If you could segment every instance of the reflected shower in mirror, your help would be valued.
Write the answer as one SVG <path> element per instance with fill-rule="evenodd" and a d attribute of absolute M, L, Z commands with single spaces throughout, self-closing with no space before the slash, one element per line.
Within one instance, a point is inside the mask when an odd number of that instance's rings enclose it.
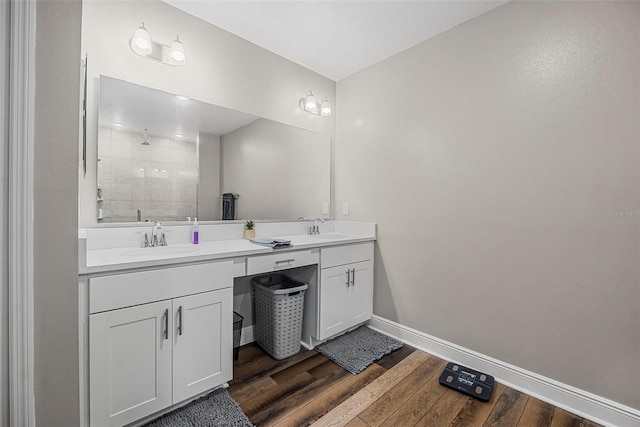
<path fill-rule="evenodd" d="M 152 220 L 179 221 L 198 216 L 199 221 L 229 219 L 286 220 L 307 217 L 327 216 L 330 198 L 331 138 L 327 135 L 295 127 L 105 76 L 100 76 L 98 128 L 98 202 L 99 222 L 126 222 Z"/>

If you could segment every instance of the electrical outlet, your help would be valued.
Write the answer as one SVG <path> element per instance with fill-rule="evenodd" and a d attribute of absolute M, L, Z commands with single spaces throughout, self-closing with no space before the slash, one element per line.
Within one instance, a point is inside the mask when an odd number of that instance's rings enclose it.
<path fill-rule="evenodd" d="M 342 211 L 343 215 L 349 215 L 349 203 L 347 202 L 343 202 L 342 207 Z"/>
<path fill-rule="evenodd" d="M 322 214 L 324 215 L 328 215 L 329 213 L 329 204 L 327 203 L 323 203 L 322 210 Z"/>

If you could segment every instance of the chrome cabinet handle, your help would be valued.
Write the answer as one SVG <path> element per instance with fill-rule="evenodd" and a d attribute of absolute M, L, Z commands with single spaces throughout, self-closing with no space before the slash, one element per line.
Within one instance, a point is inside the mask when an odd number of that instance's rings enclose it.
<path fill-rule="evenodd" d="M 346 284 L 348 288 L 350 285 L 350 278 L 351 270 L 347 270 L 347 277 Z"/>
<path fill-rule="evenodd" d="M 351 278 L 351 285 L 354 286 L 355 286 L 355 269 L 356 268 L 352 269 Z"/>
<path fill-rule="evenodd" d="M 164 315 L 164 328 L 163 335 L 165 340 L 168 339 L 168 325 L 169 315 L 169 311 L 170 310 L 166 309 Z"/>
<path fill-rule="evenodd" d="M 178 335 L 180 335 L 181 336 L 183 332 L 182 317 L 182 307 L 181 305 L 178 309 L 178 328 L 177 326 Z"/>
<path fill-rule="evenodd" d="M 286 263 L 290 263 L 295 261 L 295 259 L 285 259 L 287 260 L 283 260 L 275 261 L 275 266 L 278 266 L 279 264 Z"/>

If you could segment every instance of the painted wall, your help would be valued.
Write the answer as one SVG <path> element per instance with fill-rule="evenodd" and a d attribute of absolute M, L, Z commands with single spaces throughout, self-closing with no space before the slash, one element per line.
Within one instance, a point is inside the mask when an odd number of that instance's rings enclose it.
<path fill-rule="evenodd" d="M 221 171 L 220 164 L 221 162 L 220 137 L 215 135 L 200 133 L 198 142 L 199 176 L 201 181 L 207 184 L 198 186 L 198 217 L 199 221 L 217 220 L 221 218 L 221 210 L 220 187 Z"/>
<path fill-rule="evenodd" d="M 98 76 L 103 74 L 135 83 L 252 114 L 280 122 L 330 135 L 334 135 L 335 117 L 321 118 L 305 113 L 299 109 L 298 102 L 309 89 L 335 100 L 335 82 L 317 74 L 234 35 L 191 16 L 159 0 L 145 1 L 92 1 L 84 3 L 82 52 L 88 54 L 90 79 L 89 83 L 88 154 L 87 178 L 80 181 L 80 226 L 95 226 L 96 157 Z M 142 21 L 155 41 L 168 45 L 178 33 L 185 47 L 188 63 L 182 67 L 172 67 L 135 55 L 129 46 L 129 40 Z"/>
<path fill-rule="evenodd" d="M 330 204 L 331 138 L 327 135 L 262 119 L 253 122 L 221 137 L 222 169 L 222 193 L 240 193 L 236 206 L 236 219 L 252 219 L 269 218 L 273 219 L 312 218 L 322 216 L 324 202 Z"/>
<path fill-rule="evenodd" d="M 338 82 L 336 145 L 336 203 L 350 202 L 350 215 L 344 218 L 337 209 L 337 218 L 378 222 L 375 282 L 375 314 L 498 359 L 635 408 L 640 408 L 640 268 L 640 127 L 640 2 L 512 2 Z"/>
<path fill-rule="evenodd" d="M 34 208 L 34 271 L 34 323 L 35 413 L 37 426 L 70 427 L 79 425 L 78 354 L 78 266 L 77 229 L 78 145 L 80 106 L 81 61 L 79 56 L 82 6 L 81 1 L 37 1 L 36 18 L 36 64 L 33 204 Z"/>

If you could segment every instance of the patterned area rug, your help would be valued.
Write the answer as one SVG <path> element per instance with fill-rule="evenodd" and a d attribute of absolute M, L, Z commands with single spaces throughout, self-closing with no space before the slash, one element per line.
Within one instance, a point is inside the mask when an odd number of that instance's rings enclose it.
<path fill-rule="evenodd" d="M 404 346 L 400 341 L 377 332 L 364 325 L 356 329 L 343 335 L 316 346 L 316 350 L 328 357 L 348 371 L 354 374 L 361 372 L 367 367 L 384 356 Z"/>
<path fill-rule="evenodd" d="M 254 427 L 253 425 L 235 401 L 229 394 L 226 389 L 217 389 L 211 393 L 196 400 L 151 422 L 144 425 L 144 427 Z"/>

